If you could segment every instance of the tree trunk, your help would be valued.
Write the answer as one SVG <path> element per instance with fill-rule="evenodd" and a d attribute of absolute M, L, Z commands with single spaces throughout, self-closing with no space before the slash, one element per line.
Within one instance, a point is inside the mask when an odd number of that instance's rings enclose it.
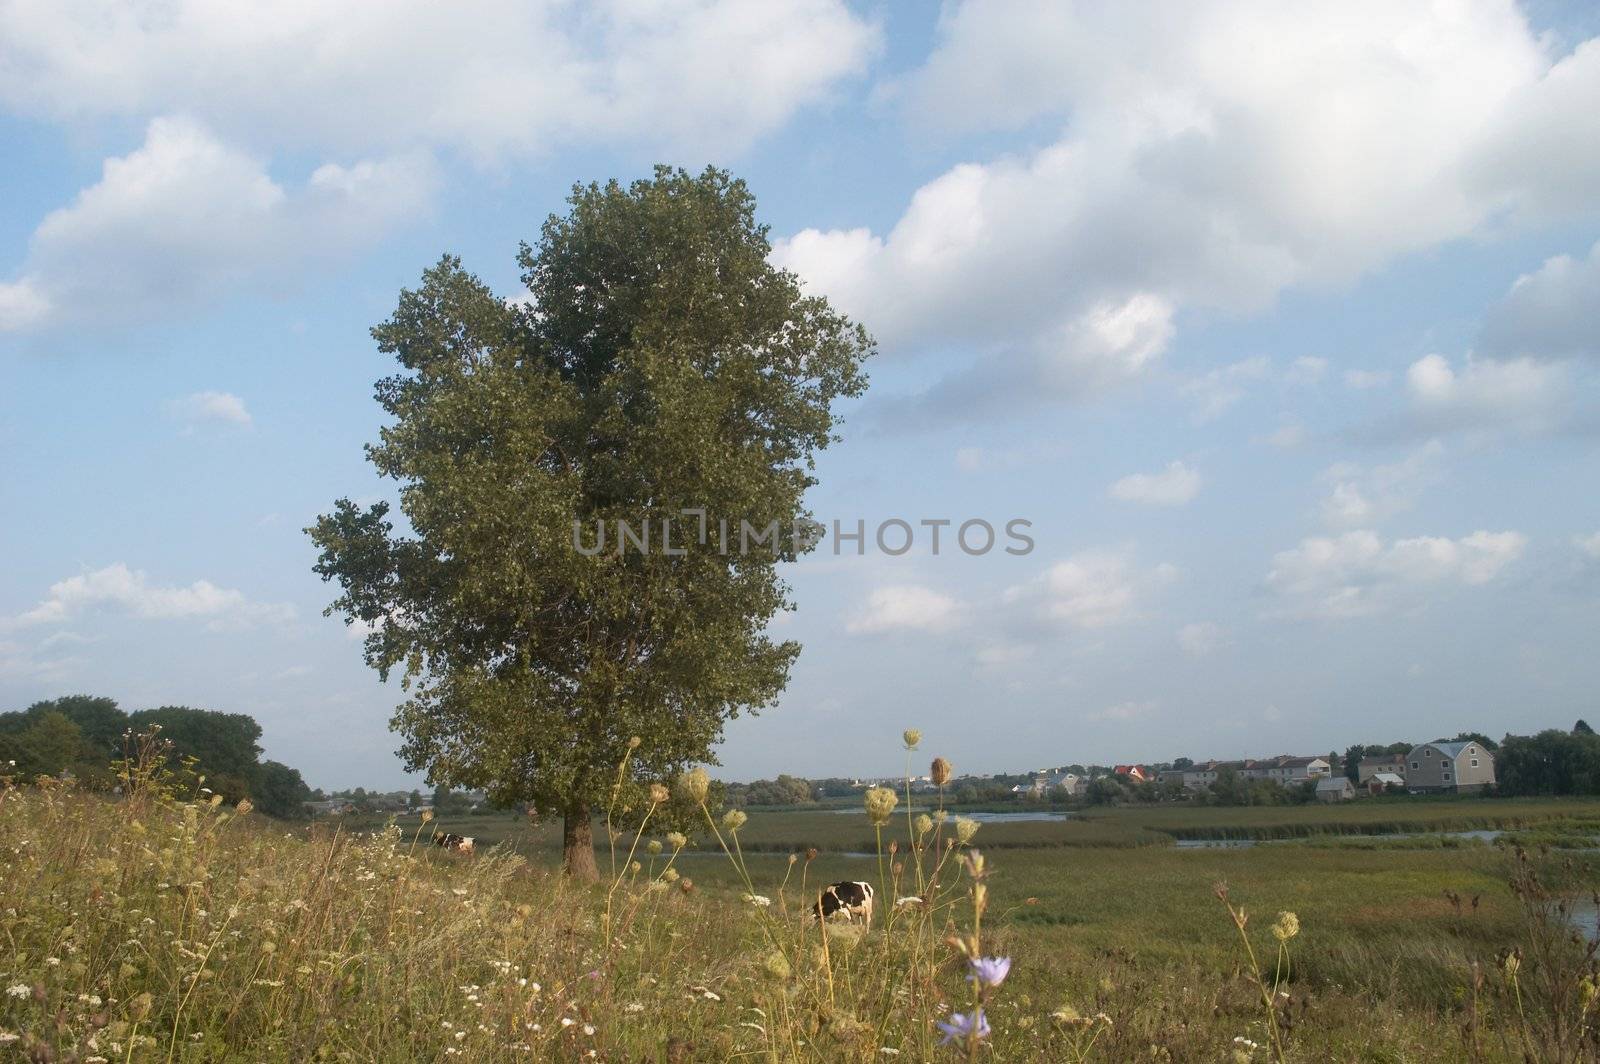
<path fill-rule="evenodd" d="M 565 811 L 563 818 L 563 872 L 577 882 L 589 883 L 598 881 L 599 876 L 594 853 L 591 812 L 586 804 Z"/>

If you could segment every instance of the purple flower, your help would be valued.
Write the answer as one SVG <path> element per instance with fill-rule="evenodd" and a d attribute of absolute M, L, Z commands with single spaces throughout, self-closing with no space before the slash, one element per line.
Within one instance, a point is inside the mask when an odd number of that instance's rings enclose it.
<path fill-rule="evenodd" d="M 991 988 L 999 986 L 1009 973 L 1012 960 L 1008 957 L 975 958 L 970 961 L 972 971 L 968 978 L 976 981 L 980 986 Z"/>
<path fill-rule="evenodd" d="M 939 1045 L 946 1045 L 959 1040 L 965 1040 L 971 1037 L 981 1040 L 988 1038 L 990 1034 L 990 1027 L 981 1007 L 971 1014 L 953 1013 L 948 1022 L 936 1020 L 936 1026 L 945 1034 Z"/>

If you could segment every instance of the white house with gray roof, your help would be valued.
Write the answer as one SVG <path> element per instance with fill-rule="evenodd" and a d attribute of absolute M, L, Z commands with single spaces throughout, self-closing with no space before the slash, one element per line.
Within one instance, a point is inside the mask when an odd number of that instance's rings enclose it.
<path fill-rule="evenodd" d="M 1413 748 L 1407 756 L 1406 787 L 1413 793 L 1475 793 L 1495 784 L 1494 757 L 1481 743 L 1469 740 L 1426 743 Z"/>

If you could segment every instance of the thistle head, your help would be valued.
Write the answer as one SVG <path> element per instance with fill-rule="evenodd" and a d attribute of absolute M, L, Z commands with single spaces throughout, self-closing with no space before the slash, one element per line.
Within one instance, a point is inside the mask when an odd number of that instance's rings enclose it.
<path fill-rule="evenodd" d="M 663 784 L 659 782 L 651 782 L 649 789 L 650 799 L 653 804 L 658 805 L 666 803 L 670 797 L 670 793 L 667 787 Z"/>
<path fill-rule="evenodd" d="M 930 768 L 930 778 L 936 787 L 943 787 L 950 778 L 952 770 L 952 764 L 943 757 L 935 757 L 932 762 Z"/>

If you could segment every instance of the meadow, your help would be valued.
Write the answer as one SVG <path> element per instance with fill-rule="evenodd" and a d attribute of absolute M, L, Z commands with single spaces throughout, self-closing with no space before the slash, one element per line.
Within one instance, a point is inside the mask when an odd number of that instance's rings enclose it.
<path fill-rule="evenodd" d="M 1593 931 L 1596 855 L 1485 844 L 1345 846 L 1382 831 L 1584 825 L 1600 818 L 1600 805 L 1568 801 L 1373 802 L 1336 807 L 1111 809 L 1055 821 L 971 824 L 919 822 L 902 801 L 874 826 L 866 811 L 794 810 L 706 816 L 691 841 L 649 830 L 600 842 L 601 885 L 578 887 L 560 878 L 556 829 L 505 815 L 292 827 L 221 803 L 194 785 L 135 774 L 117 802 L 54 784 L 0 790 L 0 914 L 0 1053 L 36 1061 L 981 1060 L 1012 1061 L 1590 1061 L 1597 1057 Z M 884 899 L 920 893 L 921 907 L 880 905 L 871 930 L 804 920 L 818 884 L 848 877 L 878 883 Z M 1178 848 L 1178 832 L 1274 840 L 1248 849 Z M 426 842 L 436 829 L 478 836 L 477 853 L 449 854 Z"/>

